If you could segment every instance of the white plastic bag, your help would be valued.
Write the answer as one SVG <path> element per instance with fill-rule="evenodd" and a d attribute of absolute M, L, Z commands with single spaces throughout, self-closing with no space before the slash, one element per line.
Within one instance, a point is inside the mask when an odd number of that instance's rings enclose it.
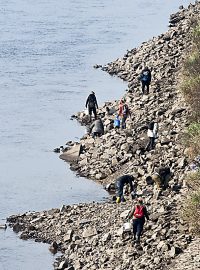
<path fill-rule="evenodd" d="M 131 222 L 127 222 L 123 224 L 123 231 L 126 232 L 133 230 L 132 229 L 132 223 Z"/>

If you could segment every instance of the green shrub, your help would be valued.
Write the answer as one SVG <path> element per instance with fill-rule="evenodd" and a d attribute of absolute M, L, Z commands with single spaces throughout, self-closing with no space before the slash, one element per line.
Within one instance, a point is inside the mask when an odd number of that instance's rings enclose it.
<path fill-rule="evenodd" d="M 200 123 L 196 122 L 195 122 L 193 123 L 192 123 L 188 126 L 187 131 L 190 136 L 194 138 L 194 137 L 199 136 L 200 136 Z"/>

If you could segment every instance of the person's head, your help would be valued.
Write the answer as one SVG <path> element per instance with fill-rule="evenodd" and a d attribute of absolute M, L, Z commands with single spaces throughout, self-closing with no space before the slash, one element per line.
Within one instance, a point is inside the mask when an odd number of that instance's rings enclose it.
<path fill-rule="evenodd" d="M 149 67 L 145 65 L 144 68 L 144 70 L 149 70 Z"/>
<path fill-rule="evenodd" d="M 140 205 L 141 205 L 145 202 L 143 202 L 143 199 L 144 198 L 140 197 L 137 199 L 137 203 Z"/>
<path fill-rule="evenodd" d="M 91 91 L 91 94 L 95 95 L 95 92 L 93 91 Z"/>
<path fill-rule="evenodd" d="M 120 101 L 120 104 L 124 104 L 124 100 L 122 98 Z"/>

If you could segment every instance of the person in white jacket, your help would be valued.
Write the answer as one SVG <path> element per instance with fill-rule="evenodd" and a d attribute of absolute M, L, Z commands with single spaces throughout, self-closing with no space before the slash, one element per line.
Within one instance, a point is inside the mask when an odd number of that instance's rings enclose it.
<path fill-rule="evenodd" d="M 148 127 L 147 136 L 149 137 L 149 141 L 146 147 L 146 150 L 150 151 L 150 150 L 154 149 L 155 145 L 155 140 L 158 136 L 158 123 L 153 121 L 149 123 Z"/>

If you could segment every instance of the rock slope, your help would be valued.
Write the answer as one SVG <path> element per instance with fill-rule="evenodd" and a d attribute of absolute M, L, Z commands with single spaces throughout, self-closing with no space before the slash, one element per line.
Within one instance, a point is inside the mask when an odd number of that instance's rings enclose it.
<path fill-rule="evenodd" d="M 122 234 L 122 225 L 133 203 L 129 200 L 125 203 L 117 204 L 110 202 L 64 206 L 60 209 L 54 209 L 47 211 L 28 213 L 9 217 L 8 221 L 15 231 L 19 232 L 22 239 L 32 239 L 52 244 L 52 251 L 60 250 L 64 254 L 55 262 L 54 269 L 79 269 L 124 270 L 131 269 L 135 270 L 144 269 L 171 269 L 175 267 L 171 263 L 177 255 L 184 260 L 181 254 L 191 242 L 192 238 L 187 227 L 179 216 L 182 198 L 187 191 L 182 185 L 182 177 L 185 171 L 187 162 L 180 136 L 187 125 L 187 117 L 189 110 L 177 88 L 181 66 L 185 54 L 191 45 L 190 36 L 192 23 L 199 17 L 200 5 L 198 0 L 195 5 L 191 5 L 186 9 L 181 7 L 179 12 L 171 16 L 169 30 L 160 36 L 142 44 L 139 48 L 128 51 L 124 57 L 101 68 L 112 75 L 116 75 L 128 82 L 128 89 L 124 97 L 131 110 L 132 114 L 127 121 L 127 130 L 113 130 L 113 123 L 114 115 L 118 107 L 118 102 L 107 102 L 99 111 L 106 128 L 105 135 L 95 140 L 88 136 L 84 136 L 79 143 L 68 142 L 69 150 L 75 145 L 80 144 L 80 155 L 77 161 L 70 165 L 80 174 L 103 183 L 113 181 L 118 174 L 130 173 L 135 175 L 139 183 L 138 193 L 143 196 L 151 218 L 146 224 L 140 247 L 133 245 L 132 234 Z M 149 174 L 161 164 L 170 166 L 174 176 L 170 182 L 170 188 L 158 196 L 155 187 L 147 181 Z M 154 118 L 159 118 L 159 137 L 156 144 L 156 148 L 150 152 L 145 151 L 147 123 Z M 140 92 L 140 85 L 138 81 L 138 77 L 144 65 L 152 67 L 153 78 L 149 95 L 142 96 Z M 87 117 L 82 112 L 75 117 L 83 123 L 87 123 Z M 106 109 L 107 105 L 113 114 L 107 115 Z M 181 266 L 175 269 L 188 269 Z"/>
<path fill-rule="evenodd" d="M 127 130 L 115 130 L 113 127 L 113 121 L 118 108 L 118 101 L 112 102 L 107 102 L 99 111 L 104 123 L 106 132 L 102 137 L 95 140 L 89 136 L 85 136 L 81 139 L 80 143 L 82 147 L 81 153 L 77 162 L 70 165 L 73 169 L 78 171 L 80 175 L 103 182 L 110 181 L 112 174 L 118 172 L 120 175 L 125 163 L 127 168 L 126 173 L 132 173 L 138 178 L 144 178 L 161 164 L 170 166 L 174 174 L 174 183 L 177 183 L 180 176 L 184 173 L 186 162 L 183 145 L 180 140 L 181 134 L 187 125 L 187 121 L 186 117 L 189 111 L 178 89 L 179 76 L 182 63 L 184 57 L 191 45 L 191 26 L 199 15 L 199 2 L 194 5 L 190 5 L 187 10 L 182 8 L 178 13 L 171 15 L 170 22 L 170 28 L 166 33 L 154 38 L 148 42 L 144 42 L 140 47 L 127 52 L 124 57 L 106 65 L 102 69 L 112 75 L 116 75 L 128 82 L 128 89 L 124 97 L 131 111 L 131 116 L 127 121 Z M 147 152 L 143 151 L 147 141 L 146 130 L 147 132 L 147 124 L 153 119 L 158 119 L 159 123 L 159 137 L 154 151 Z M 152 82 L 149 95 L 142 96 L 140 83 L 138 77 L 145 64 L 152 68 Z M 83 112 L 76 115 L 76 118 L 83 123 L 87 122 L 87 117 Z M 110 108 L 111 115 L 106 114 L 106 107 Z"/>
<path fill-rule="evenodd" d="M 122 225 L 128 213 L 132 206 L 130 201 L 118 205 L 114 203 L 101 203 L 83 204 L 71 206 L 64 206 L 60 209 L 54 209 L 47 211 L 32 213 L 27 213 L 22 215 L 12 216 L 7 220 L 16 232 L 21 232 L 20 238 L 25 239 L 33 238 L 36 241 L 41 241 L 49 243 L 55 243 L 63 254 L 54 265 L 56 269 L 80 269 L 123 270 L 132 269 L 136 270 L 143 269 L 165 269 L 170 263 L 173 258 L 184 250 L 191 241 L 191 237 L 188 232 L 187 228 L 177 214 L 181 195 L 174 191 L 167 191 L 157 199 L 154 200 L 152 190 L 146 190 L 145 202 L 152 218 L 146 224 L 141 246 L 135 246 L 133 243 L 132 234 L 123 234 Z M 66 267 L 62 267 L 64 263 Z"/>

